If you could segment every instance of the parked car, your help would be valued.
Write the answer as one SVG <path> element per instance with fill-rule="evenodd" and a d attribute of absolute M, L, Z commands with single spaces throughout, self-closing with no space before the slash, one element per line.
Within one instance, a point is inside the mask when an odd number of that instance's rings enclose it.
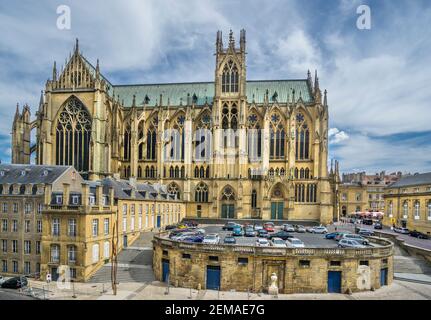
<path fill-rule="evenodd" d="M 260 224 L 255 224 L 254 226 L 254 230 L 258 231 L 263 229 L 263 226 Z"/>
<path fill-rule="evenodd" d="M 270 242 L 265 238 L 258 238 L 256 241 L 256 246 L 264 247 L 268 247 L 270 246 Z"/>
<path fill-rule="evenodd" d="M 181 223 L 177 225 L 177 229 L 187 229 L 189 226 L 184 223 Z"/>
<path fill-rule="evenodd" d="M 203 240 L 202 243 L 207 244 L 219 244 L 220 239 L 218 234 L 212 233 L 207 235 L 206 235 Z"/>
<path fill-rule="evenodd" d="M 367 229 L 359 229 L 358 234 L 364 236 L 372 236 L 374 235 L 374 231 Z"/>
<path fill-rule="evenodd" d="M 348 234 L 352 234 L 349 232 L 337 232 L 339 233 L 335 236 L 334 240 L 338 241 L 344 236 L 342 235 Z"/>
<path fill-rule="evenodd" d="M 237 223 L 233 222 L 227 222 L 222 228 L 223 230 L 232 231 L 235 226 L 240 226 Z"/>
<path fill-rule="evenodd" d="M 344 239 L 350 240 L 354 240 L 363 245 L 369 245 L 369 240 L 368 240 L 364 238 L 360 235 L 354 234 L 345 234 L 341 237 L 340 241 Z"/>
<path fill-rule="evenodd" d="M 244 232 L 244 236 L 247 237 L 255 237 L 257 235 L 257 231 L 255 231 L 253 227 L 247 227 Z"/>
<path fill-rule="evenodd" d="M 307 230 L 305 231 L 311 233 L 314 228 L 315 227 L 310 226 L 305 228 Z"/>
<path fill-rule="evenodd" d="M 419 232 L 415 230 L 413 231 L 411 231 L 409 235 L 413 237 L 415 237 L 419 239 L 429 239 L 429 236 L 426 234 Z"/>
<path fill-rule="evenodd" d="M 260 229 L 262 230 L 258 230 L 258 237 L 263 238 L 268 238 L 269 236 L 268 230 L 267 232 L 265 229 Z"/>
<path fill-rule="evenodd" d="M 224 244 L 236 244 L 236 238 L 233 236 L 226 236 L 224 239 Z"/>
<path fill-rule="evenodd" d="M 14 289 L 22 288 L 26 286 L 27 286 L 28 282 L 26 277 L 22 276 L 20 277 L 16 277 L 10 278 L 2 283 L 1 286 L 1 288 L 5 288 Z"/>
<path fill-rule="evenodd" d="M 398 233 L 405 234 L 409 234 L 410 232 L 407 228 L 401 227 L 394 227 L 393 231 Z"/>
<path fill-rule="evenodd" d="M 205 235 L 199 234 L 196 235 L 188 236 L 181 239 L 180 240 L 180 241 L 194 243 L 202 243 Z"/>
<path fill-rule="evenodd" d="M 165 228 L 165 230 L 172 230 L 177 228 L 177 225 L 167 225 Z"/>
<path fill-rule="evenodd" d="M 275 223 L 269 222 L 264 224 L 264 229 L 268 232 L 273 232 L 275 231 L 274 224 Z"/>
<path fill-rule="evenodd" d="M 336 237 L 337 236 L 341 234 L 341 232 L 333 232 L 331 233 L 327 233 L 325 236 L 326 239 L 335 239 Z"/>
<path fill-rule="evenodd" d="M 338 244 L 338 247 L 345 248 L 364 248 L 365 246 L 356 241 L 352 239 L 341 239 Z"/>
<path fill-rule="evenodd" d="M 296 225 L 295 227 L 294 225 L 295 231 L 295 232 L 300 233 L 304 233 L 306 232 L 306 228 L 304 226 L 300 225 Z"/>
<path fill-rule="evenodd" d="M 282 229 L 287 232 L 295 232 L 295 228 L 292 225 L 288 224 L 283 224 Z"/>
<path fill-rule="evenodd" d="M 275 238 L 280 238 L 284 240 L 288 239 L 289 238 L 293 238 L 294 236 L 290 233 L 286 231 L 282 230 L 275 233 L 271 234 L 268 236 L 270 239 Z"/>
<path fill-rule="evenodd" d="M 0 276 L 0 286 L 1 288 L 1 284 L 7 280 L 2 276 Z"/>
<path fill-rule="evenodd" d="M 171 237 L 172 240 L 177 241 L 181 241 L 188 237 L 194 236 L 197 234 L 193 232 L 184 232 L 173 236 L 174 237 Z"/>
<path fill-rule="evenodd" d="M 190 227 L 197 227 L 198 225 L 199 224 L 195 221 L 188 221 L 184 222 L 184 224 Z"/>
<path fill-rule="evenodd" d="M 320 226 L 318 227 L 316 227 L 312 228 L 311 233 L 320 234 L 326 234 L 328 231 L 326 227 Z"/>
<path fill-rule="evenodd" d="M 243 236 L 244 234 L 242 227 L 239 225 L 238 225 L 234 227 L 232 231 L 232 235 L 235 236 Z"/>
<path fill-rule="evenodd" d="M 276 237 L 275 237 L 271 239 L 271 244 L 273 247 L 277 247 L 286 248 L 287 246 L 285 241 L 280 238 Z"/>
<path fill-rule="evenodd" d="M 169 234 L 169 238 L 173 239 L 172 238 L 179 235 L 183 233 L 190 232 L 194 232 L 190 229 L 173 229 L 175 230 L 171 230 Z"/>
<path fill-rule="evenodd" d="M 381 222 L 376 222 L 374 225 L 374 229 L 379 229 L 379 230 L 383 229 L 383 226 Z"/>
<path fill-rule="evenodd" d="M 304 248 L 305 246 L 304 242 L 297 238 L 291 238 L 287 240 L 287 245 L 295 248 Z"/>

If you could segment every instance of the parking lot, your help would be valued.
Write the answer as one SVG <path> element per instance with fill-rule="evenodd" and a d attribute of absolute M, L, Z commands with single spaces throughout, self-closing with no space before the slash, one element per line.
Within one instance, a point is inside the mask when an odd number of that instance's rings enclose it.
<path fill-rule="evenodd" d="M 338 242 L 334 240 L 326 239 L 324 234 L 316 234 L 305 232 L 307 233 L 290 232 L 294 237 L 300 239 L 304 244 L 306 248 L 338 248 Z M 198 227 L 204 229 L 206 234 L 215 233 L 219 235 L 220 239 L 220 244 L 223 244 L 224 238 L 231 235 L 233 231 L 226 231 L 222 229 L 223 225 L 221 224 L 214 224 L 208 225 L 203 224 Z M 257 237 L 236 236 L 236 245 L 255 245 Z M 282 230 L 282 226 L 275 226 L 275 232 Z M 328 227 L 328 232 L 333 232 L 334 228 L 331 226 Z M 372 246 L 377 246 L 373 244 Z"/>

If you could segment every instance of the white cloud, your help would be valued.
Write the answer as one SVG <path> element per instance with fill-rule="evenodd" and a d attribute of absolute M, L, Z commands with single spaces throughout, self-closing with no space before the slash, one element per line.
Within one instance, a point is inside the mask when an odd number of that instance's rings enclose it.
<path fill-rule="evenodd" d="M 330 128 L 328 131 L 329 140 L 331 144 L 337 144 L 349 139 L 349 136 L 346 132 L 342 131 L 341 131 L 337 128 Z"/>

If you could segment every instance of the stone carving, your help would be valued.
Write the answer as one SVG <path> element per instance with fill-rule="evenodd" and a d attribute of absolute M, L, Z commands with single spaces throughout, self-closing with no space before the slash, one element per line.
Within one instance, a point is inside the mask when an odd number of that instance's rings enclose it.
<path fill-rule="evenodd" d="M 276 296 L 278 296 L 278 287 L 277 282 L 278 278 L 276 274 L 277 273 L 272 273 L 270 279 L 271 279 L 271 283 L 268 289 L 268 294 Z"/>

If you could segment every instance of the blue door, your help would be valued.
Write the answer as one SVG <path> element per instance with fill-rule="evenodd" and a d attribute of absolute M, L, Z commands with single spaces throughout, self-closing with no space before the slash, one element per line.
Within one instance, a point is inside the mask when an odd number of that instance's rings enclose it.
<path fill-rule="evenodd" d="M 382 268 L 380 274 L 380 285 L 383 286 L 387 285 L 387 283 L 388 269 L 386 268 Z"/>
<path fill-rule="evenodd" d="M 161 227 L 161 216 L 157 216 L 157 226 L 156 224 L 157 228 L 159 228 Z"/>
<path fill-rule="evenodd" d="M 166 259 L 162 259 L 162 281 L 164 282 L 168 282 L 169 276 L 169 260 Z"/>
<path fill-rule="evenodd" d="M 271 218 L 272 220 L 279 219 L 279 220 L 283 219 L 283 214 L 284 202 L 271 202 Z"/>
<path fill-rule="evenodd" d="M 220 266 L 207 266 L 207 272 L 206 289 L 219 290 L 220 288 Z"/>
<path fill-rule="evenodd" d="M 341 293 L 341 271 L 328 271 L 328 293 Z"/>

